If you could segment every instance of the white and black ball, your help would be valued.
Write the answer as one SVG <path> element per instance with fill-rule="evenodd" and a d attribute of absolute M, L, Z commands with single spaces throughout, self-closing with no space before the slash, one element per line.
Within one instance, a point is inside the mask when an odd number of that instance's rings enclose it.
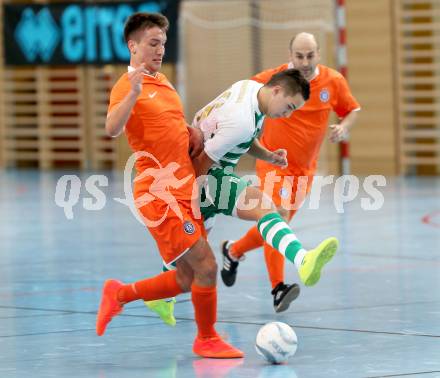
<path fill-rule="evenodd" d="M 288 359 L 294 355 L 297 349 L 297 337 L 295 331 L 287 324 L 280 322 L 270 322 L 261 327 L 257 334 L 255 348 L 260 355 L 270 363 L 275 364 L 285 363 Z"/>

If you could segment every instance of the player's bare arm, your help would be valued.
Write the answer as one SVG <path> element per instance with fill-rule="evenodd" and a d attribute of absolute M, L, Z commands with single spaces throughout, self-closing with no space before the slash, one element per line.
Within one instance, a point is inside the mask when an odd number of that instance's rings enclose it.
<path fill-rule="evenodd" d="M 142 84 L 143 74 L 147 72 L 143 63 L 137 68 L 128 74 L 131 86 L 131 90 L 119 104 L 117 105 L 108 113 L 105 126 L 106 134 L 112 137 L 116 137 L 121 134 L 130 116 L 131 112 L 142 89 Z"/>
<path fill-rule="evenodd" d="M 204 147 L 204 139 L 203 132 L 198 128 L 187 125 L 187 126 L 189 133 L 189 153 L 191 158 L 193 159 L 199 155 L 202 151 Z"/>
<path fill-rule="evenodd" d="M 343 140 L 347 137 L 350 130 L 354 124 L 358 116 L 359 110 L 353 110 L 345 116 L 339 124 L 334 124 L 329 126 L 330 130 L 329 140 L 333 143 L 337 143 Z"/>
<path fill-rule="evenodd" d="M 248 152 L 252 156 L 258 159 L 266 161 L 280 167 L 284 168 L 288 166 L 287 159 L 287 151 L 284 149 L 278 149 L 274 151 L 269 151 L 266 147 L 262 146 L 258 139 L 254 139 L 253 143 L 252 143 Z"/>
<path fill-rule="evenodd" d="M 195 172 L 196 173 L 196 177 L 198 177 L 202 175 L 206 175 L 211 167 L 214 163 L 214 161 L 207 155 L 205 151 L 202 151 L 199 155 L 192 160 Z"/>

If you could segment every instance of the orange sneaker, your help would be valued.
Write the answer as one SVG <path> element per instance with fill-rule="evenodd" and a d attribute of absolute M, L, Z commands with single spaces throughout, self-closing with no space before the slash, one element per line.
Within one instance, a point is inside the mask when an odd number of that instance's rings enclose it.
<path fill-rule="evenodd" d="M 102 336 L 104 333 L 108 324 L 112 319 L 115 316 L 122 312 L 123 306 L 117 300 L 117 293 L 120 287 L 124 285 L 122 282 L 112 279 L 106 280 L 103 286 L 101 302 L 99 308 L 97 315 L 96 326 L 96 332 L 98 336 Z"/>
<path fill-rule="evenodd" d="M 238 349 L 227 343 L 218 335 L 213 337 L 208 338 L 204 338 L 196 337 L 193 346 L 193 352 L 198 355 L 202 357 L 211 358 L 244 358 L 244 353 Z"/>

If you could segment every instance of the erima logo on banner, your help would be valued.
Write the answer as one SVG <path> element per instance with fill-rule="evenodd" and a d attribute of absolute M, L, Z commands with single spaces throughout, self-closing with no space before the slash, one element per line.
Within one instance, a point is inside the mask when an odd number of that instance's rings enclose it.
<path fill-rule="evenodd" d="M 33 61 L 37 58 L 38 54 L 44 62 L 49 61 L 60 39 L 60 33 L 58 28 L 48 9 L 44 8 L 39 12 L 36 15 L 31 8 L 27 8 L 23 11 L 21 19 L 15 31 L 15 37 L 28 61 Z"/>
<path fill-rule="evenodd" d="M 20 20 L 14 32 L 14 36 L 23 54 L 29 62 L 33 62 L 39 58 L 45 62 L 49 62 L 61 41 L 61 52 L 65 59 L 73 63 L 82 61 L 93 62 L 97 60 L 102 61 L 110 61 L 114 59 L 129 60 L 129 53 L 123 35 L 124 23 L 128 16 L 137 11 L 142 12 L 161 12 L 163 4 L 156 2 L 139 3 L 136 9 L 127 4 L 123 4 L 112 6 L 95 5 L 91 6 L 81 6 L 73 4 L 65 7 L 59 18 L 59 25 L 55 20 L 50 11 L 50 7 L 44 7 L 35 12 L 33 7 L 28 7 L 23 10 Z"/>

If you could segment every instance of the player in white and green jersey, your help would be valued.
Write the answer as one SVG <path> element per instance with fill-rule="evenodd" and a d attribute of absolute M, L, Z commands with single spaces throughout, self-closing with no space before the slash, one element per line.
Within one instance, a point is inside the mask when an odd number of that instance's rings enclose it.
<path fill-rule="evenodd" d="M 286 150 L 269 151 L 261 145 L 256 137 L 261 130 L 264 116 L 274 118 L 289 117 L 291 113 L 302 106 L 309 97 L 309 83 L 297 69 L 289 69 L 274 75 L 268 83 L 264 85 L 250 80 L 239 81 L 198 112 L 194 118 L 193 126 L 201 130 L 204 138 L 204 150 L 193 160 L 194 168 L 199 179 L 204 176 L 201 194 L 201 211 L 207 230 L 211 228 L 215 215 L 220 213 L 237 217 L 241 219 L 256 221 L 263 239 L 297 267 L 301 281 L 307 286 L 314 286 L 318 281 L 323 267 L 334 255 L 338 246 L 337 238 L 328 238 L 314 249 L 306 251 L 284 219 L 280 216 L 271 200 L 259 188 L 249 185 L 249 183 L 233 173 L 233 169 L 243 154 L 248 153 L 260 159 L 270 162 L 275 165 L 287 166 Z M 281 302 L 281 306 L 286 308 L 299 294 L 299 286 L 294 284 L 287 289 Z M 223 250 L 224 268 L 236 269 L 239 262 Z M 250 200 L 257 205 L 249 207 Z"/>
<path fill-rule="evenodd" d="M 244 80 L 236 83 L 203 108 L 195 115 L 192 126 L 202 130 L 204 142 L 204 152 L 213 163 L 208 170 L 206 179 L 202 186 L 201 195 L 201 211 L 207 231 L 211 229 L 216 214 L 221 213 L 232 216 L 239 195 L 247 188 L 248 182 L 235 175 L 233 171 L 241 156 L 248 152 L 261 131 L 264 115 L 259 108 L 257 96 L 263 85 L 252 80 Z"/>

